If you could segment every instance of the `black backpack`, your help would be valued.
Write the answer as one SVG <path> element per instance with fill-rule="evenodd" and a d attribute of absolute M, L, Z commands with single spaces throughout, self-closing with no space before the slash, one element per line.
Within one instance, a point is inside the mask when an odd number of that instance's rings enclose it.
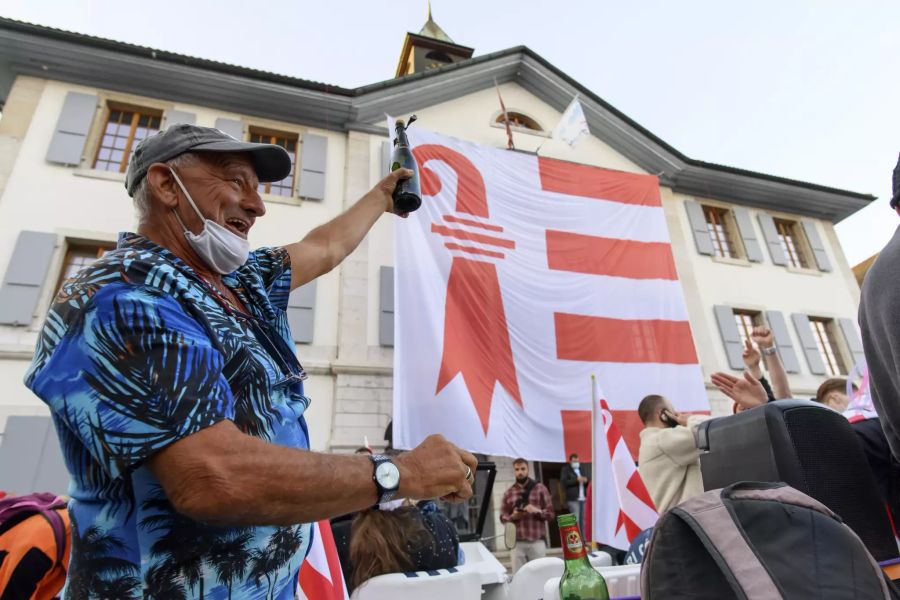
<path fill-rule="evenodd" d="M 898 599 L 900 595 L 856 534 L 822 503 L 782 483 L 752 483 L 742 482 L 689 499 L 664 514 L 654 528 L 641 570 L 642 596 L 643 600 L 791 600 L 795 599 L 850 600 Z"/>

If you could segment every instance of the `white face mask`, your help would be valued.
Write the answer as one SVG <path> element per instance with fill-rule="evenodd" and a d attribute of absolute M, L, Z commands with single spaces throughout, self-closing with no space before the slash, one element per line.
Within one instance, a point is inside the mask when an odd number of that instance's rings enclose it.
<path fill-rule="evenodd" d="M 571 462 L 571 467 L 574 469 L 579 469 L 580 465 L 580 462 Z"/>
<path fill-rule="evenodd" d="M 233 272 L 247 262 L 250 249 L 249 241 L 230 231 L 223 226 L 205 217 L 199 210 L 175 171 L 170 167 L 173 177 L 199 218 L 205 223 L 200 234 L 194 234 L 187 229 L 176 211 L 175 215 L 184 230 L 184 234 L 190 246 L 204 261 L 211 268 L 220 274 L 225 275 Z"/>

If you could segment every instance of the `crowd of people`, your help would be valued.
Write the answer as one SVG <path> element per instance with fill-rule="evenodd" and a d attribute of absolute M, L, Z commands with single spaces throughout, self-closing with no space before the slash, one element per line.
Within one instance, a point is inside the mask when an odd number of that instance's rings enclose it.
<path fill-rule="evenodd" d="M 63 546 L 71 561 L 45 547 L 29 559 L 61 568 L 76 597 L 183 597 L 256 588 L 275 600 L 293 598 L 297 572 L 310 543 L 310 523 L 331 518 L 347 581 L 352 588 L 381 573 L 451 567 L 463 560 L 455 524 L 431 499 L 460 504 L 472 496 L 477 458 L 436 435 L 409 451 L 378 454 L 366 447 L 348 456 L 309 452 L 303 368 L 297 360 L 285 314 L 289 292 L 329 271 L 346 259 L 383 213 L 394 213 L 392 193 L 397 182 L 413 172 L 402 169 L 392 172 L 344 213 L 288 246 L 250 251 L 246 233 L 267 210 L 257 191 L 260 182 L 281 180 L 291 172 L 291 159 L 281 146 L 240 142 L 214 129 L 177 124 L 140 142 L 128 166 L 125 186 L 137 209 L 138 231 L 121 236 L 118 247 L 64 284 L 42 331 L 25 384 L 50 407 L 71 476 L 70 541 Z M 900 331 L 900 276 L 900 232 L 871 269 L 863 294 L 861 322 L 874 402 L 884 420 L 863 419 L 853 423 L 888 504 L 895 507 L 893 478 L 900 449 Z M 668 398 L 653 394 L 640 401 L 641 432 L 638 469 L 660 513 L 703 491 L 695 431 L 704 416 L 680 414 Z M 744 374 L 715 373 L 711 382 L 742 411 L 793 396 L 770 330 L 757 326 L 744 347 Z M 515 482 L 503 495 L 500 520 L 517 528 L 512 570 L 547 553 L 547 524 L 556 516 L 550 489 L 529 476 L 528 461 L 514 461 Z M 562 500 L 584 529 L 590 530 L 592 481 L 575 453 L 561 471 Z M 840 413 L 849 405 L 846 379 L 823 381 L 814 400 Z M 240 569 L 221 570 L 218 562 L 235 555 L 246 557 Z M 900 164 L 891 205 L 900 212 Z M 217 580 L 204 579 L 203 564 L 215 565 Z M 0 572 L 7 587 L 12 576 L 8 561 Z"/>

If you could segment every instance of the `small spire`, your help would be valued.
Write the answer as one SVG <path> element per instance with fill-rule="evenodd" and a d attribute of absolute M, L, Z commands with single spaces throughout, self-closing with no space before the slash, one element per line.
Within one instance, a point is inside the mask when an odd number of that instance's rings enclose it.
<path fill-rule="evenodd" d="M 428 21 L 432 21 L 432 14 L 430 0 L 427 0 L 428 16 Z"/>

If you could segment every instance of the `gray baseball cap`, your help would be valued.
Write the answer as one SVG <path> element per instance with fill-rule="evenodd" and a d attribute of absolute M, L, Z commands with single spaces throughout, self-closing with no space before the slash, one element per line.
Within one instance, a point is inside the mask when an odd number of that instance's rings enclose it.
<path fill-rule="evenodd" d="M 185 124 L 174 124 L 166 129 L 141 141 L 135 150 L 128 164 L 125 183 L 129 196 L 133 196 L 136 186 L 144 178 L 151 164 L 168 161 L 185 152 L 249 153 L 258 178 L 260 182 L 280 181 L 289 175 L 291 170 L 291 159 L 286 150 L 278 145 L 243 142 L 236 139 L 215 128 L 203 127 Z"/>

